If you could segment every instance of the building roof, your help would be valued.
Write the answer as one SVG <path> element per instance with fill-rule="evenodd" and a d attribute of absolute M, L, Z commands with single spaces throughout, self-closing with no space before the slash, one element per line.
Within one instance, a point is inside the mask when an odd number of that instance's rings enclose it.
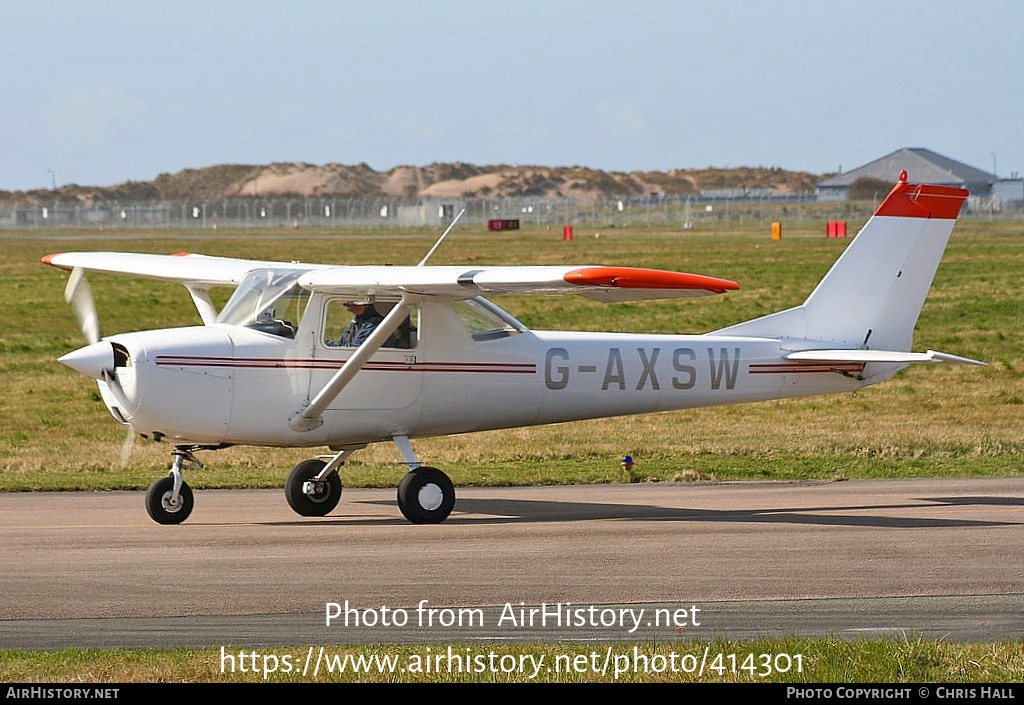
<path fill-rule="evenodd" d="M 903 148 L 851 171 L 834 176 L 819 183 L 817 187 L 825 189 L 842 189 L 848 187 L 859 178 L 871 178 L 895 183 L 903 170 L 908 172 L 909 180 L 914 183 L 924 183 L 962 187 L 972 191 L 987 190 L 998 177 L 994 175 L 923 148 Z"/>

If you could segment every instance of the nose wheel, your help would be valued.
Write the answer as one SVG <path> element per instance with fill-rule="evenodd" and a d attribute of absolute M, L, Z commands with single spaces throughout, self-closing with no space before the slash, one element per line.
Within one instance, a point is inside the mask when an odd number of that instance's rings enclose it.
<path fill-rule="evenodd" d="M 193 491 L 183 478 L 183 468 L 187 465 L 195 469 L 200 469 L 204 466 L 187 447 L 177 447 L 174 452 L 174 460 L 169 475 L 154 481 L 148 489 L 146 496 L 146 508 L 149 515 L 156 523 L 168 525 L 179 524 L 186 520 L 191 513 L 194 505 Z"/>
<path fill-rule="evenodd" d="M 174 478 L 167 476 L 152 483 L 147 491 L 146 506 L 148 514 L 156 523 L 169 525 L 182 523 L 190 514 L 194 505 L 194 498 L 192 490 L 187 483 L 182 483 L 175 498 L 174 493 Z"/>
<path fill-rule="evenodd" d="M 438 469 L 427 466 L 421 466 L 408 472 L 399 484 L 398 491 L 398 505 L 403 515 L 413 524 L 433 524 L 443 522 L 449 515 L 454 507 L 455 499 L 454 487 L 450 479 Z"/>

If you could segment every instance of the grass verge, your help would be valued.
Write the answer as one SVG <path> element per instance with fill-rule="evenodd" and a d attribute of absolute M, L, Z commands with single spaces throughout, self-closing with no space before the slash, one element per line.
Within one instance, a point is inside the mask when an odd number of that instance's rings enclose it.
<path fill-rule="evenodd" d="M 671 644 L 445 644 L 338 646 L 323 647 L 327 659 L 316 677 L 301 672 L 308 655 L 316 660 L 322 647 L 306 647 L 248 650 L 216 649 L 138 650 L 66 650 L 44 653 L 0 650 L 0 680 L 7 682 L 89 683 L 256 682 L 560 682 L 871 683 L 1017 683 L 1024 679 L 1024 643 L 962 644 L 910 638 L 869 640 L 809 639 L 788 638 L 748 642 L 716 641 L 682 641 Z"/>

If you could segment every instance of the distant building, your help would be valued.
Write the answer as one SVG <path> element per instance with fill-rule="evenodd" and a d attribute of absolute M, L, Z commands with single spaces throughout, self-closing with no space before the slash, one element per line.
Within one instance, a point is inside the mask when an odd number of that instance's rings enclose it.
<path fill-rule="evenodd" d="M 993 184 L 1000 180 L 995 175 L 946 157 L 924 148 L 903 148 L 851 171 L 834 176 L 819 183 L 816 188 L 818 200 L 846 200 L 849 186 L 859 179 L 865 178 L 895 184 L 901 171 L 907 171 L 911 183 L 926 183 L 966 188 L 974 198 L 991 196 Z"/>
<path fill-rule="evenodd" d="M 1017 205 L 1017 208 L 1024 200 L 1024 181 L 1020 178 L 1011 178 L 1007 179 L 1000 179 L 995 182 L 992 187 L 992 197 L 995 202 L 995 210 L 1001 210 L 1007 206 Z"/>

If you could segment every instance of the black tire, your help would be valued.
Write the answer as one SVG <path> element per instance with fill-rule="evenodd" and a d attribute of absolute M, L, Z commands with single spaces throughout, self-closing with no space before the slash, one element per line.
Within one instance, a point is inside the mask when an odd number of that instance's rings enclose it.
<path fill-rule="evenodd" d="M 450 515 L 455 503 L 455 489 L 448 476 L 434 467 L 422 466 L 407 473 L 398 486 L 398 505 L 403 515 L 413 524 L 434 524 L 443 522 Z"/>
<path fill-rule="evenodd" d="M 304 484 L 318 475 L 326 464 L 322 460 L 310 459 L 300 463 L 293 468 L 288 477 L 285 486 L 286 497 L 289 505 L 298 515 L 310 517 L 325 516 L 337 506 L 341 498 L 342 484 L 337 472 L 332 472 L 318 484 L 315 492 L 308 494 L 303 491 Z"/>
<path fill-rule="evenodd" d="M 167 525 L 179 524 L 189 517 L 194 505 L 194 498 L 192 490 L 187 483 L 182 482 L 177 503 L 171 504 L 170 499 L 173 492 L 174 480 L 170 475 L 154 481 L 147 490 L 146 499 L 146 506 L 149 516 L 157 523 Z"/>

